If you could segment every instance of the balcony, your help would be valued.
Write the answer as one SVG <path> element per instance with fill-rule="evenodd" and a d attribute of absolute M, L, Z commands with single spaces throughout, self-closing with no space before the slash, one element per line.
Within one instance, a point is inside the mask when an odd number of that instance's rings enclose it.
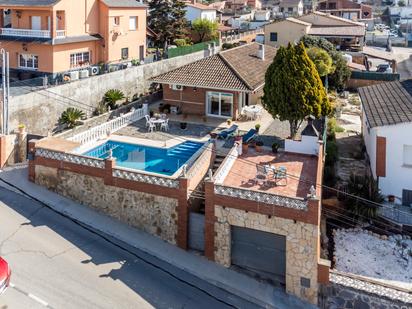
<path fill-rule="evenodd" d="M 16 37 L 29 38 L 37 38 L 50 39 L 51 37 L 51 31 L 49 30 L 37 30 L 25 29 L 5 28 L 1 28 L 1 35 L 4 36 Z M 56 38 L 62 38 L 66 36 L 66 34 L 65 30 L 56 30 Z"/>

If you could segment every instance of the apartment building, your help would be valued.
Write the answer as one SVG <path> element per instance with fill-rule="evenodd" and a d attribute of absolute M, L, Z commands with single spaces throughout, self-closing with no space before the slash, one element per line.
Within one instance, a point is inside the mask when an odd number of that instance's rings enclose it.
<path fill-rule="evenodd" d="M 10 53 L 10 67 L 14 75 L 25 78 L 48 74 L 55 76 L 60 73 L 92 66 L 101 63 L 117 62 L 135 59 L 144 60 L 146 48 L 146 23 L 147 7 L 141 2 L 131 0 L 0 0 L 0 46 Z"/>

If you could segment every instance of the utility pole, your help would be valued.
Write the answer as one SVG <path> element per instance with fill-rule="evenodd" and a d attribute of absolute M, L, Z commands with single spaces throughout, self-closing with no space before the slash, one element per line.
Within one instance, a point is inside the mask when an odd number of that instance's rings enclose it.
<path fill-rule="evenodd" d="M 3 98 L 2 115 L 2 134 L 9 134 L 9 93 L 10 95 L 9 89 L 10 85 L 9 78 L 9 52 L 6 52 L 3 48 L 2 50 L 1 48 L 0 53 L 2 68 L 2 94 Z"/>

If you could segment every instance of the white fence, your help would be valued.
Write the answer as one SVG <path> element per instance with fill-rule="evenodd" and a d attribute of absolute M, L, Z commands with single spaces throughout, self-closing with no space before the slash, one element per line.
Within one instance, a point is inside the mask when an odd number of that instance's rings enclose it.
<path fill-rule="evenodd" d="M 214 179 L 214 183 L 217 184 L 222 184 L 229 172 L 237 158 L 239 154 L 237 145 L 235 145 L 230 151 L 218 169 L 213 177 Z"/>
<path fill-rule="evenodd" d="M 40 30 L 22 29 L 6 28 L 2 28 L 1 30 L 1 34 L 5 36 L 27 37 L 44 38 L 51 38 L 51 32 L 48 30 Z"/>
<path fill-rule="evenodd" d="M 68 138 L 68 140 L 81 143 L 82 144 L 86 144 L 100 139 L 106 137 L 124 127 L 145 117 L 148 113 L 148 105 L 143 103 L 143 107 L 139 109 L 133 110 L 119 117 L 85 131 L 76 135 L 72 137 Z"/>
<path fill-rule="evenodd" d="M 237 34 L 235 34 L 223 35 L 221 39 L 222 43 L 230 43 L 230 42 L 242 40 L 243 38 L 248 37 L 252 35 L 263 34 L 264 32 L 262 28 L 254 30 L 244 32 Z"/>

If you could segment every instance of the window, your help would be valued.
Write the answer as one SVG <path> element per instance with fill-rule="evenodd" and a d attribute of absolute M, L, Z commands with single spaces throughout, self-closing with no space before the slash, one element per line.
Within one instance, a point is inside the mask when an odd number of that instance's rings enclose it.
<path fill-rule="evenodd" d="M 38 69 L 38 57 L 37 55 L 25 54 L 20 54 L 19 57 L 19 67 L 23 68 L 32 69 Z"/>
<path fill-rule="evenodd" d="M 114 17 L 113 21 L 113 25 L 118 26 L 120 25 L 120 17 L 116 16 L 117 17 Z"/>
<path fill-rule="evenodd" d="M 410 166 L 412 167 L 412 145 L 403 145 L 403 165 Z"/>
<path fill-rule="evenodd" d="M 233 103 L 233 95 L 229 93 L 209 92 L 207 94 L 207 112 L 208 114 L 213 116 L 232 117 Z"/>
<path fill-rule="evenodd" d="M 134 17 L 129 17 L 129 30 L 137 30 L 137 23 L 138 19 L 135 15 Z"/>
<path fill-rule="evenodd" d="M 271 32 L 270 35 L 270 41 L 273 42 L 277 42 L 278 38 L 277 39 L 277 35 L 278 37 L 277 32 Z"/>
<path fill-rule="evenodd" d="M 121 56 L 122 60 L 127 60 L 129 57 L 128 48 L 122 48 L 121 51 Z"/>
<path fill-rule="evenodd" d="M 293 7 L 289 7 L 288 9 L 288 13 L 293 13 Z"/>
<path fill-rule="evenodd" d="M 80 52 L 78 53 L 74 53 L 70 55 L 70 66 L 72 67 L 76 67 L 89 64 L 91 61 L 90 52 Z"/>

